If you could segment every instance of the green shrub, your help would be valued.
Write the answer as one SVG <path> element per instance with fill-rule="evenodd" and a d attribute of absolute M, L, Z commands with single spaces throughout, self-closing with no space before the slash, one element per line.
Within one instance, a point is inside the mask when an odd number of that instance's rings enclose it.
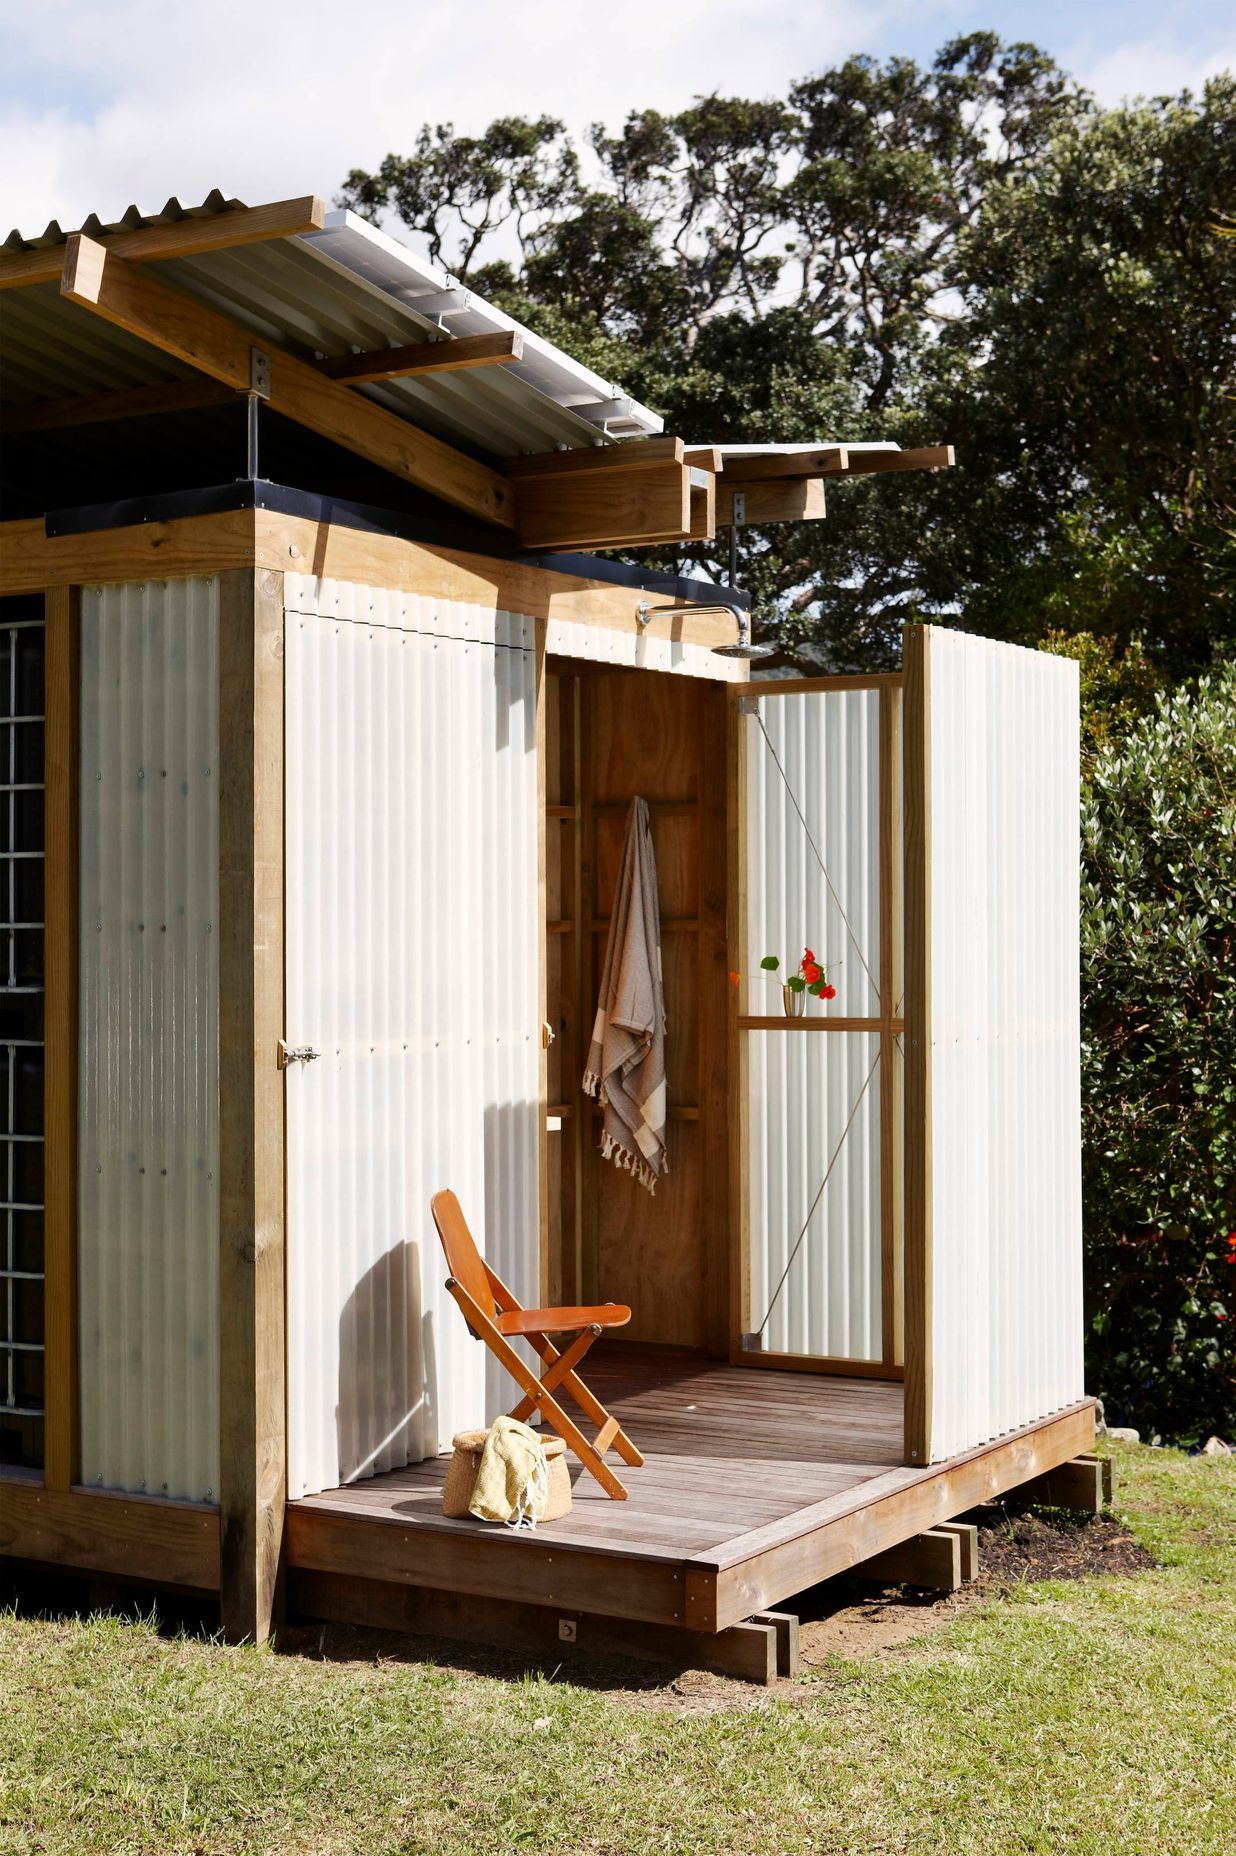
<path fill-rule="evenodd" d="M 1082 955 L 1084 1168 L 1089 1386 L 1104 1398 L 1109 1419 L 1186 1442 L 1236 1429 L 1236 665 L 1194 686 L 1157 696 L 1153 710 L 1088 752 L 1083 797 Z"/>

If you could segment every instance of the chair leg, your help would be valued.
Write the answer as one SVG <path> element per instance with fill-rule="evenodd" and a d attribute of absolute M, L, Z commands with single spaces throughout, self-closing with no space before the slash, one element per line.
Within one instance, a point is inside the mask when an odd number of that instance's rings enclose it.
<path fill-rule="evenodd" d="M 546 1342 L 546 1346 L 554 1358 L 550 1363 L 550 1370 L 543 1374 L 538 1384 L 545 1391 L 552 1391 L 577 1362 L 582 1359 L 596 1339 L 598 1330 L 589 1327 L 580 1333 L 565 1352 L 560 1355 Z M 509 1415 L 514 1419 L 524 1421 L 534 1408 L 537 1400 L 530 1394 L 523 1399 Z M 545 1337 L 531 1336 L 534 1346 L 539 1351 L 538 1341 Z M 542 1352 L 541 1356 L 544 1360 L 547 1356 Z"/>
<path fill-rule="evenodd" d="M 555 1385 L 562 1383 L 585 1413 L 599 1428 L 612 1422 L 611 1415 L 574 1371 L 575 1360 L 567 1360 L 567 1354 L 560 1355 L 546 1336 L 527 1336 L 551 1370 L 544 1375 L 545 1383 Z M 630 1467 L 642 1467 L 645 1459 L 619 1424 L 612 1434 L 613 1447 Z M 564 1370 L 557 1370 L 561 1361 L 567 1361 Z"/>

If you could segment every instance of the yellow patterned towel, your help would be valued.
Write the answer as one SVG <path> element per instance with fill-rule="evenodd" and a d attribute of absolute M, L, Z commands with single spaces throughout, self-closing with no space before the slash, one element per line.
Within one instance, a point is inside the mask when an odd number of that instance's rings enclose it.
<path fill-rule="evenodd" d="M 503 1415 L 495 1421 L 486 1438 L 469 1512 L 478 1519 L 531 1530 L 543 1518 L 548 1498 L 548 1467 L 545 1451 L 534 1430 L 523 1423 Z"/>

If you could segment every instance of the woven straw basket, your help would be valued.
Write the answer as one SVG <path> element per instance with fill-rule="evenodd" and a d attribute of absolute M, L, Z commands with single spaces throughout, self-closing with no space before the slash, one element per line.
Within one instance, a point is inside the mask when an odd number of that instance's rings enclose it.
<path fill-rule="evenodd" d="M 453 1453 L 445 1478 L 442 1500 L 442 1513 L 449 1518 L 467 1518 L 488 1430 L 468 1430 L 454 1434 Z M 542 1524 L 565 1517 L 572 1509 L 572 1492 L 564 1441 L 556 1437 L 547 1437 L 542 1439 L 548 1466 L 548 1497 Z"/>

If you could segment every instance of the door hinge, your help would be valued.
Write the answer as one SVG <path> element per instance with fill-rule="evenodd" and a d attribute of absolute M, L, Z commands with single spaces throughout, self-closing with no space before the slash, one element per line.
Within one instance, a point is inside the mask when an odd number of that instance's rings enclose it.
<path fill-rule="evenodd" d="M 282 1038 L 278 1043 L 277 1066 L 280 1070 L 285 1070 L 294 1063 L 307 1064 L 317 1059 L 322 1054 L 311 1046 L 288 1046 Z"/>

